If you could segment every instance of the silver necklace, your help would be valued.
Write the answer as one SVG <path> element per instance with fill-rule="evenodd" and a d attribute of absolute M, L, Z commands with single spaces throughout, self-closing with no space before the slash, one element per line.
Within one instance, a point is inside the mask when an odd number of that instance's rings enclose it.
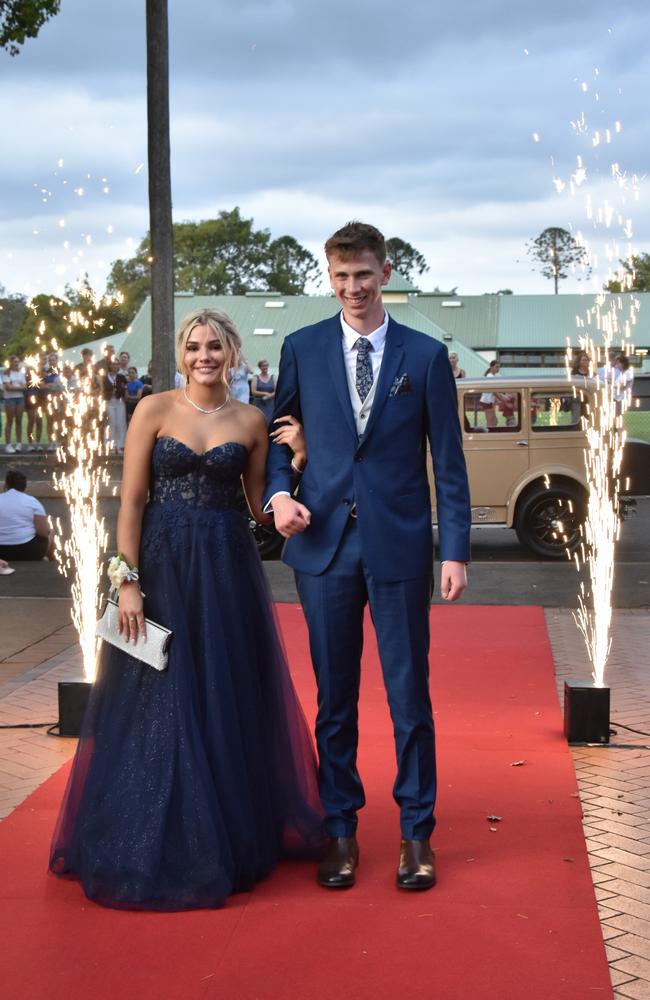
<path fill-rule="evenodd" d="M 230 391 L 227 389 L 226 399 L 218 406 L 211 409 L 205 409 L 190 399 L 186 388 L 184 388 L 184 394 L 187 401 L 197 410 L 205 414 L 210 414 L 220 411 L 230 400 Z"/>

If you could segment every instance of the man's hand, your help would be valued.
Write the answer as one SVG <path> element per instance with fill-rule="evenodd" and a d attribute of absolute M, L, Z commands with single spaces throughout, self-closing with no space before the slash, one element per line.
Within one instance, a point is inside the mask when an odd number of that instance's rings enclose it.
<path fill-rule="evenodd" d="M 283 537 L 288 538 L 305 530 L 310 522 L 311 514 L 307 507 L 285 494 L 281 494 L 273 497 L 272 504 L 276 529 Z"/>
<path fill-rule="evenodd" d="M 442 563 L 441 572 L 440 590 L 443 598 L 449 602 L 459 600 L 467 586 L 467 580 L 466 567 L 463 562 L 453 561 L 446 561 Z"/>

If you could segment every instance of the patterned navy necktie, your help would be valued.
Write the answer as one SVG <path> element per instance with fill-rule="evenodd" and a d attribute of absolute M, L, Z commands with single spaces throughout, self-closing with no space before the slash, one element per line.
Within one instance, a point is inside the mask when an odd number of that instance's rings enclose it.
<path fill-rule="evenodd" d="M 373 383 L 373 375 L 371 359 L 369 355 L 373 348 L 372 344 L 367 337 L 360 337 L 353 346 L 357 350 L 356 371 L 356 388 L 361 401 L 364 402 L 369 393 Z"/>

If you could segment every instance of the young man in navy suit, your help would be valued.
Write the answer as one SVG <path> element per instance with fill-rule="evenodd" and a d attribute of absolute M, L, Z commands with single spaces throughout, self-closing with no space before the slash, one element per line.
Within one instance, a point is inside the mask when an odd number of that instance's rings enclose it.
<path fill-rule="evenodd" d="M 292 416 L 303 424 L 308 458 L 296 497 L 291 496 L 292 471 L 290 449 L 273 442 L 268 458 L 266 502 L 273 510 L 277 529 L 287 538 L 283 559 L 292 566 L 309 630 L 311 655 L 318 686 L 317 739 L 320 789 L 330 844 L 318 871 L 319 884 L 333 889 L 353 886 L 358 863 L 357 812 L 365 804 L 364 791 L 356 765 L 358 737 L 357 713 L 365 604 L 370 604 L 394 729 L 398 767 L 393 793 L 400 810 L 401 837 L 396 885 L 404 889 L 430 889 L 435 883 L 435 864 L 429 841 L 433 829 L 436 788 L 435 743 L 428 679 L 429 614 L 433 575 L 431 508 L 426 463 L 428 441 L 435 473 L 441 566 L 440 585 L 443 598 L 455 602 L 465 591 L 471 517 L 468 487 L 457 408 L 456 387 L 445 347 L 434 339 L 395 322 L 385 312 L 381 292 L 391 273 L 382 234 L 372 226 L 353 221 L 334 234 L 325 245 L 331 286 L 343 309 L 337 316 L 288 335 L 282 347 L 274 417 Z"/>

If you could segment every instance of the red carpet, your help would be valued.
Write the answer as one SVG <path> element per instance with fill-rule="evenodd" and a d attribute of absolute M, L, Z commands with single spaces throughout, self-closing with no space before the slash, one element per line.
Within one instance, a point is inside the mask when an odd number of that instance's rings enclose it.
<path fill-rule="evenodd" d="M 0 826 L 0 978 L 4 995 L 26 1000 L 130 1000 L 393 1000 L 576 1000 L 613 997 L 583 838 L 572 762 L 562 735 L 550 650 L 541 608 L 437 607 L 432 612 L 432 686 L 438 733 L 440 795 L 435 843 L 440 883 L 429 893 L 401 893 L 393 887 L 399 835 L 397 810 L 391 798 L 394 762 L 390 725 L 372 634 L 368 629 L 362 690 L 360 767 L 369 802 L 360 819 L 361 864 L 357 887 L 347 892 L 328 892 L 314 884 L 312 863 L 285 863 L 251 894 L 234 897 L 224 910 L 176 914 L 146 914 L 110 911 L 86 902 L 78 886 L 45 875 L 48 846 L 67 769 L 53 777 Z M 301 611 L 287 605 L 278 608 L 297 688 L 308 711 L 314 704 L 314 690 Z"/>

